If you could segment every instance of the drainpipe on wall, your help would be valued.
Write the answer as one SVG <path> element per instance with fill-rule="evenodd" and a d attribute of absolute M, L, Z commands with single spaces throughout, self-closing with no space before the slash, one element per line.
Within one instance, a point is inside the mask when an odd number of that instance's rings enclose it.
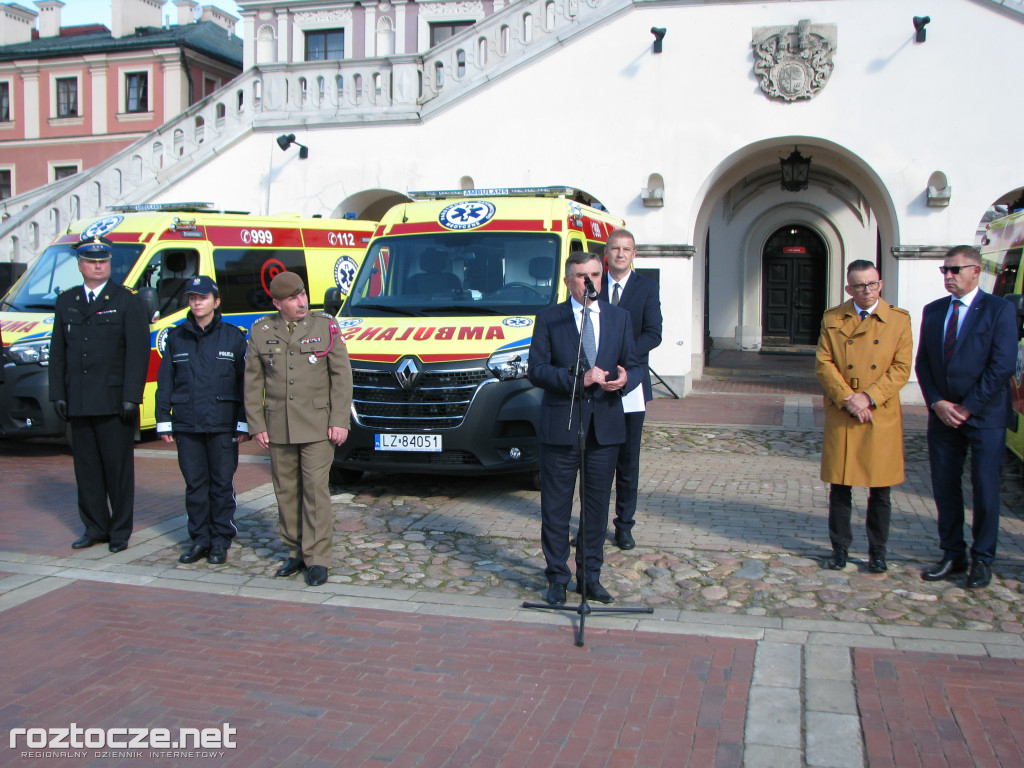
<path fill-rule="evenodd" d="M 188 63 L 185 51 L 185 47 L 183 43 L 179 43 L 180 55 L 181 61 L 188 84 L 188 96 L 187 103 L 185 106 L 186 109 L 194 103 L 194 84 Z"/>

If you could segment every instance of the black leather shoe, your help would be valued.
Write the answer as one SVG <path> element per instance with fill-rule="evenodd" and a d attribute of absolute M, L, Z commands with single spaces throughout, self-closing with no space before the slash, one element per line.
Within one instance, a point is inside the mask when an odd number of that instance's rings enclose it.
<path fill-rule="evenodd" d="M 586 588 L 586 593 L 588 597 L 601 603 L 608 604 L 612 603 L 614 599 L 610 593 L 601 585 L 599 581 L 595 580 L 587 583 Z M 576 592 L 582 594 L 579 583 L 577 583 Z"/>
<path fill-rule="evenodd" d="M 968 562 L 966 557 L 954 558 L 944 558 L 937 564 L 931 568 L 922 572 L 922 578 L 927 581 L 937 581 L 946 579 L 955 574 L 962 573 L 968 569 Z"/>
<path fill-rule="evenodd" d="M 193 544 L 190 549 L 180 555 L 179 559 L 179 563 L 186 564 L 191 564 L 206 556 L 210 551 L 209 545 Z"/>
<path fill-rule="evenodd" d="M 883 573 L 887 571 L 887 565 L 885 555 L 881 553 L 869 554 L 868 570 L 873 573 Z"/>
<path fill-rule="evenodd" d="M 991 581 L 991 570 L 988 564 L 976 560 L 972 563 L 967 580 L 967 587 L 972 588 L 979 588 L 988 586 Z"/>
<path fill-rule="evenodd" d="M 316 565 L 311 567 L 306 571 L 305 580 L 308 586 L 318 586 L 327 582 L 328 578 L 328 570 L 323 566 Z"/>
<path fill-rule="evenodd" d="M 847 564 L 848 552 L 846 548 L 837 546 L 833 548 L 833 552 L 827 563 L 829 569 L 834 570 L 841 570 L 845 568 Z"/>
<path fill-rule="evenodd" d="M 214 545 L 210 547 L 207 559 L 208 564 L 222 564 L 226 562 L 226 548 L 222 545 Z"/>
<path fill-rule="evenodd" d="M 88 548 L 100 543 L 106 543 L 109 539 L 93 538 L 87 535 L 84 535 L 72 543 L 71 547 L 74 549 L 81 549 Z"/>
<path fill-rule="evenodd" d="M 109 551 L 112 553 L 117 553 L 126 550 L 128 546 L 127 542 L 111 542 L 108 546 Z"/>
<path fill-rule="evenodd" d="M 616 529 L 615 534 L 615 543 L 618 548 L 622 550 L 630 550 L 636 547 L 635 541 L 630 531 L 625 529 Z"/>
<path fill-rule="evenodd" d="M 554 582 L 550 584 L 545 596 L 545 601 L 550 605 L 557 606 L 566 604 L 566 585 Z"/>
<path fill-rule="evenodd" d="M 306 566 L 304 562 L 301 558 L 288 558 L 275 574 L 276 577 L 287 577 L 306 569 Z"/>

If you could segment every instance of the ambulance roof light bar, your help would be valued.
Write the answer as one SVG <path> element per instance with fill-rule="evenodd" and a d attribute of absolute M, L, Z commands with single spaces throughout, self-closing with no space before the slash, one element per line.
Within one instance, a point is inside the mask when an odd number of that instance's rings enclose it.
<path fill-rule="evenodd" d="M 574 197 L 578 194 L 586 194 L 570 187 L 564 187 L 553 186 L 549 187 L 523 187 L 501 188 L 442 190 L 410 191 L 407 195 L 414 200 L 474 197 L 560 197 L 569 196 Z"/>
<path fill-rule="evenodd" d="M 179 203 L 162 203 L 132 204 L 108 206 L 109 210 L 119 213 L 154 212 L 214 212 L 214 204 L 207 202 L 183 202 Z"/>
<path fill-rule="evenodd" d="M 517 187 L 505 188 L 411 191 L 407 193 L 412 200 L 438 200 L 458 198 L 483 197 L 526 197 L 565 198 L 601 210 L 606 210 L 604 206 L 592 195 L 582 190 L 572 187 L 564 186 L 551 186 L 547 187 Z"/>

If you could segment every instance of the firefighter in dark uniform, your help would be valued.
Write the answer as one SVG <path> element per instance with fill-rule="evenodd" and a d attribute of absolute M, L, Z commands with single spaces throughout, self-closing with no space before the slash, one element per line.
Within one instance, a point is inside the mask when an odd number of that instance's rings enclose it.
<path fill-rule="evenodd" d="M 186 507 L 191 547 L 179 557 L 179 562 L 189 564 L 205 557 L 210 564 L 223 564 L 236 531 L 233 520 L 236 505 L 232 478 L 238 466 L 239 442 L 248 438 L 243 399 L 245 336 L 239 327 L 222 321 L 218 286 L 209 276 L 195 276 L 186 289 L 190 310 L 184 322 L 169 332 L 158 373 L 156 399 L 157 432 L 166 443 L 176 443 L 179 466 L 186 483 Z"/>
<path fill-rule="evenodd" d="M 74 464 L 78 493 L 79 512 L 85 533 L 71 545 L 77 550 L 108 541 L 111 553 L 125 550 L 132 531 L 134 495 L 134 437 L 145 386 L 150 351 L 149 324 L 141 302 L 133 291 L 111 280 L 111 241 L 98 237 L 82 241 L 76 248 L 84 284 L 60 293 L 56 303 L 49 361 L 49 392 L 58 416 L 70 423 Z"/>
<path fill-rule="evenodd" d="M 275 575 L 284 578 L 305 569 L 306 584 L 315 586 L 326 582 L 331 554 L 334 520 L 329 489 L 329 474 L 336 446 L 347 440 L 352 396 L 352 375 L 347 351 L 334 318 L 326 313 L 309 311 L 306 292 L 301 278 L 293 272 L 281 272 L 270 283 L 270 294 L 279 312 L 258 319 L 251 328 L 246 356 L 245 385 L 246 416 L 253 439 L 262 447 L 270 449 L 273 483 L 278 503 L 281 537 L 289 549 L 289 557 Z"/>

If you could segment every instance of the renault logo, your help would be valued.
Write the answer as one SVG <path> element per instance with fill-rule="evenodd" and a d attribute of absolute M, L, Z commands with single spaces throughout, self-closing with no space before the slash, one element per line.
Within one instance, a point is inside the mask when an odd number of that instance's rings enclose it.
<path fill-rule="evenodd" d="M 407 357 L 399 364 L 394 375 L 400 386 L 404 389 L 412 389 L 417 383 L 421 374 L 421 370 L 414 359 Z"/>

